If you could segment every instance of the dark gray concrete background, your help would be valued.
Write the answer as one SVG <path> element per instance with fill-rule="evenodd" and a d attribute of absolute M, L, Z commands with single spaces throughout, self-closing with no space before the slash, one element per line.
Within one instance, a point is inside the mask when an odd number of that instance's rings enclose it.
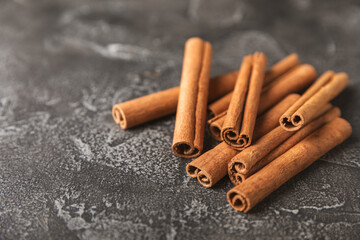
<path fill-rule="evenodd" d="M 273 238 L 294 239 L 358 239 L 360 234 L 360 167 L 359 153 L 360 25 L 360 1 L 320 1 L 300 0 L 278 1 L 218 1 L 214 0 L 166 1 L 127 1 L 69 0 L 41 1 L 17 0 L 13 1 L 0 1 L 0 229 L 0 239 L 109 239 L 113 238 L 134 239 L 268 239 Z M 268 197 L 248 214 L 237 212 L 227 203 L 226 193 L 232 186 L 226 178 L 211 189 L 206 189 L 185 174 L 185 166 L 189 161 L 174 156 L 171 151 L 174 115 L 125 131 L 112 121 L 111 108 L 113 104 L 178 85 L 181 71 L 184 42 L 191 36 L 199 36 L 213 43 L 212 76 L 238 68 L 243 55 L 257 50 L 266 52 L 270 64 L 293 52 L 299 53 L 301 60 L 313 64 L 320 73 L 328 69 L 347 72 L 351 79 L 350 86 L 333 102 L 342 109 L 343 116 L 353 125 L 353 135 L 344 143 L 327 154 L 306 170 L 292 179 Z M 206 149 L 215 144 L 207 135 L 205 142 Z"/>

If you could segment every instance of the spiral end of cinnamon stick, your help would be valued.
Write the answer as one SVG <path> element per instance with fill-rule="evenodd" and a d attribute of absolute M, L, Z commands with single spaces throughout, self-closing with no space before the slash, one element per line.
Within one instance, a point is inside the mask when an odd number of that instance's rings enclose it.
<path fill-rule="evenodd" d="M 191 164 L 190 162 L 186 167 L 186 171 L 187 173 L 190 177 L 195 178 L 197 177 L 198 173 L 200 170 L 196 167 L 192 165 Z"/>
<path fill-rule="evenodd" d="M 247 147 L 251 144 L 251 140 L 249 136 L 244 134 L 239 136 L 239 135 L 237 132 L 230 128 L 226 129 L 223 129 L 221 136 L 222 136 L 222 140 L 232 147 L 238 150 L 242 150 Z"/>
<path fill-rule="evenodd" d="M 122 129 L 127 129 L 127 123 L 124 112 L 122 110 L 119 106 L 115 105 L 112 110 L 112 115 L 115 122 L 120 125 Z"/>
<path fill-rule="evenodd" d="M 282 126 L 284 130 L 289 131 L 295 131 L 299 130 L 304 123 L 304 120 L 302 116 L 300 115 L 289 116 L 287 115 L 282 115 L 279 121 L 281 126 Z"/>
<path fill-rule="evenodd" d="M 220 127 L 214 124 L 210 124 L 209 127 L 209 131 L 212 137 L 218 141 L 221 141 L 221 128 L 218 128 Z"/>
<path fill-rule="evenodd" d="M 226 129 L 222 129 L 221 133 L 221 137 L 223 141 L 224 141 L 229 145 L 235 148 L 237 148 L 237 141 L 239 137 L 239 136 L 237 132 L 230 128 L 224 128 Z"/>
<path fill-rule="evenodd" d="M 231 161 L 228 167 L 228 174 L 231 181 L 234 185 L 238 185 L 244 181 L 245 180 L 245 176 L 246 175 L 242 174 L 246 168 L 244 164 L 240 162 Z"/>
<path fill-rule="evenodd" d="M 200 184 L 207 188 L 209 188 L 213 186 L 213 182 L 211 176 L 205 172 L 203 171 L 199 171 L 197 175 L 197 178 Z"/>
<path fill-rule="evenodd" d="M 199 156 L 201 152 L 199 149 L 193 146 L 186 142 L 178 142 L 173 144 L 172 149 L 173 153 L 178 156 L 184 158 L 193 158 Z"/>
<path fill-rule="evenodd" d="M 248 203 L 246 198 L 240 193 L 234 189 L 231 189 L 227 194 L 227 199 L 230 204 L 235 210 L 240 211 L 247 212 L 248 210 Z"/>
<path fill-rule="evenodd" d="M 186 171 L 189 176 L 193 178 L 197 178 L 200 184 L 207 188 L 209 188 L 213 186 L 214 184 L 211 175 L 204 171 L 194 166 L 190 163 L 186 166 Z"/>
<path fill-rule="evenodd" d="M 243 149 L 247 147 L 251 144 L 251 140 L 249 136 L 245 134 L 244 134 L 242 135 L 241 135 L 237 142 L 238 142 L 240 148 Z"/>

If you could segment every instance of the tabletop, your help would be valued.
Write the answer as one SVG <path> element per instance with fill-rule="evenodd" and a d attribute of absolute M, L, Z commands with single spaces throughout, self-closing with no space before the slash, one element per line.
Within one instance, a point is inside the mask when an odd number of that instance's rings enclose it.
<path fill-rule="evenodd" d="M 359 146 L 360 34 L 360 1 L 321 1 L 299 0 L 264 1 L 198 0 L 176 1 L 155 0 L 147 1 L 123 1 L 69 0 L 39 1 L 18 0 L 14 1 L 1 1 L 0 22 L 0 239 L 240 239 L 274 239 L 354 239 L 360 235 L 360 173 Z M 179 85 L 180 80 L 185 39 L 198 35 L 213 44 L 212 76 L 238 69 L 243 55 L 262 50 L 268 57 L 268 66 L 292 52 L 298 53 L 302 62 L 312 64 L 320 74 L 329 69 L 348 72 L 351 84 L 332 102 L 341 108 L 342 116 L 350 122 L 353 128 L 352 136 L 270 195 L 247 214 L 235 211 L 226 201 L 226 192 L 233 187 L 227 177 L 210 189 L 206 189 L 185 173 L 185 166 L 190 161 L 174 156 L 171 151 L 172 138 L 175 119 L 173 115 L 124 131 L 112 120 L 111 109 L 113 104 Z M 205 149 L 209 149 L 217 143 L 206 134 Z"/>

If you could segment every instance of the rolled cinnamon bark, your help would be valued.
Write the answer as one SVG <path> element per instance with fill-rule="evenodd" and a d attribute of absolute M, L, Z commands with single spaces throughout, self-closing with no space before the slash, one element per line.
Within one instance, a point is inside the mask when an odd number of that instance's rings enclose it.
<path fill-rule="evenodd" d="M 348 84 L 348 75 L 345 73 L 338 73 L 336 74 L 332 71 L 327 71 L 303 94 L 301 98 L 288 109 L 281 117 L 279 121 L 281 126 L 288 131 L 295 131 L 302 127 L 307 121 L 319 111 L 320 111 L 325 104 L 337 96 Z"/>
<path fill-rule="evenodd" d="M 190 158 L 198 156 L 202 152 L 204 132 L 206 116 L 210 70 L 212 50 L 211 44 L 202 40 L 199 38 L 191 38 L 186 42 L 184 55 L 183 66 L 177 110 L 172 149 L 175 155 L 186 158 Z"/>
<path fill-rule="evenodd" d="M 259 105 L 261 91 L 264 78 L 267 59 L 263 53 L 253 53 L 255 54 L 244 57 L 235 87 L 223 126 L 221 133 L 221 137 L 227 144 L 236 149 L 239 150 L 243 149 L 251 144 L 254 127 Z"/>
<path fill-rule="evenodd" d="M 155 93 L 114 105 L 112 111 L 113 118 L 116 123 L 120 125 L 122 129 L 127 129 L 147 122 L 156 119 L 175 113 L 177 106 L 179 95 L 179 87 L 172 88 Z M 212 78 L 210 82 L 208 100 L 212 101 L 232 91 L 237 77 L 237 71 L 236 71 Z"/>
<path fill-rule="evenodd" d="M 316 71 L 312 66 L 307 64 L 303 64 L 295 68 L 288 73 L 272 82 L 270 87 L 263 90 L 260 99 L 258 114 L 262 113 L 277 103 L 288 94 L 298 92 L 305 88 L 307 86 L 315 79 L 316 75 Z M 218 123 L 224 122 L 226 115 L 226 108 L 225 110 L 225 114 L 218 116 L 216 120 L 218 124 L 214 127 L 221 130 L 223 126 Z M 208 128 L 211 129 L 214 121 L 209 120 L 208 124 Z M 212 134 L 214 132 L 210 132 L 215 139 L 220 139 L 217 136 Z"/>
<path fill-rule="evenodd" d="M 265 76 L 264 83 L 263 85 L 265 86 L 270 82 L 287 72 L 294 67 L 300 64 L 300 62 L 297 54 L 295 53 L 293 53 L 284 58 L 275 64 L 268 70 L 267 69 Z"/>
<path fill-rule="evenodd" d="M 267 196 L 291 178 L 309 166 L 315 161 L 327 152 L 336 146 L 341 143 L 351 135 L 352 129 L 349 123 L 345 120 L 340 118 L 336 118 L 311 134 L 286 152 L 271 162 L 263 168 L 243 182 L 232 189 L 227 194 L 227 198 L 231 206 L 235 209 L 239 211 L 247 212 Z"/>
<path fill-rule="evenodd" d="M 224 112 L 226 112 L 232 97 L 233 93 L 232 90 L 231 92 L 222 97 L 208 106 L 209 116 L 209 118 L 211 118 L 215 117 Z"/>
<path fill-rule="evenodd" d="M 225 176 L 227 172 L 227 164 L 239 151 L 236 150 L 227 145 L 226 143 L 222 142 L 212 149 L 203 154 L 199 157 L 191 162 L 186 166 L 186 171 L 189 176 L 193 178 L 197 178 L 200 184 L 207 188 L 211 187 Z"/>
<path fill-rule="evenodd" d="M 265 102 L 259 108 L 259 112 L 263 112 L 270 108 L 273 104 L 278 102 L 285 96 L 291 93 L 295 93 L 300 91 L 309 85 L 315 80 L 316 76 L 316 71 L 314 67 L 308 64 L 303 64 L 296 67 L 292 70 L 274 81 L 267 87 L 262 91 L 261 96 L 260 102 Z M 265 101 L 266 99 L 270 99 L 270 95 L 271 96 L 272 101 Z"/>
<path fill-rule="evenodd" d="M 286 109 L 293 104 L 296 100 L 300 98 L 300 94 L 297 94 L 293 93 L 288 95 L 273 107 L 266 112 L 259 116 L 256 125 L 253 137 L 255 141 L 259 139 L 262 135 L 263 136 L 270 131 L 268 130 L 274 129 L 279 124 L 273 125 L 276 120 L 276 116 L 278 116 L 282 109 Z"/>
<path fill-rule="evenodd" d="M 319 117 L 312 121 L 297 132 L 289 132 L 294 134 L 287 139 L 278 146 L 268 154 L 260 160 L 246 173 L 242 173 L 241 171 L 237 171 L 236 164 L 236 159 L 233 158 L 230 162 L 228 166 L 228 172 L 230 180 L 236 185 L 237 185 L 244 181 L 257 171 L 259 170 L 272 161 L 284 153 L 303 139 L 312 133 L 317 129 L 327 123 L 340 116 L 341 114 L 340 109 L 336 107 L 333 107 L 325 113 Z"/>
<path fill-rule="evenodd" d="M 198 178 L 198 180 L 203 186 L 208 187 L 212 186 L 227 174 L 227 167 L 232 157 L 234 157 L 239 151 L 233 149 L 229 146 L 226 143 L 222 142 L 214 148 L 203 154 L 199 157 L 188 164 L 186 168 L 186 171 L 190 177 Z M 259 136 L 261 131 L 262 132 L 266 133 L 270 131 L 275 127 L 278 126 L 278 119 L 280 115 L 283 112 L 285 100 L 283 102 L 276 105 L 266 113 L 262 116 L 272 116 L 271 118 L 261 117 L 257 119 L 257 125 L 262 126 L 261 128 L 256 128 L 253 135 Z M 295 102 L 298 96 L 294 95 L 287 97 L 288 101 Z"/>
<path fill-rule="evenodd" d="M 225 112 L 218 114 L 212 118 L 208 120 L 207 124 L 208 130 L 210 134 L 215 140 L 220 141 L 221 141 L 221 131 L 223 123 L 225 119 L 226 114 L 226 110 Z"/>
<path fill-rule="evenodd" d="M 263 86 L 267 88 L 268 87 L 269 83 L 290 71 L 300 64 L 297 54 L 291 54 L 286 57 L 275 64 L 266 72 Z M 208 106 L 209 114 L 210 118 L 214 117 L 223 112 L 227 110 L 228 107 L 231 100 L 232 94 L 234 92 L 229 93 L 218 100 L 214 102 Z M 238 72 L 234 72 L 231 74 L 236 74 L 236 77 Z"/>

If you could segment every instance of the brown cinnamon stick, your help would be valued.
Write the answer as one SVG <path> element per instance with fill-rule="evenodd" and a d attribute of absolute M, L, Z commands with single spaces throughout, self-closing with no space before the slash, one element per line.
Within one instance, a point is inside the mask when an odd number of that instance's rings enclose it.
<path fill-rule="evenodd" d="M 255 141 L 259 139 L 260 137 L 265 135 L 269 130 L 273 129 L 278 126 L 273 124 L 281 109 L 286 109 L 287 107 L 292 105 L 296 100 L 300 98 L 300 94 L 298 94 L 293 93 L 288 95 L 273 107 L 258 117 L 259 120 L 256 122 L 256 126 L 253 137 Z"/>
<path fill-rule="evenodd" d="M 341 114 L 340 109 L 336 107 L 333 107 L 325 113 L 319 117 L 312 121 L 297 132 L 289 132 L 291 133 L 295 133 L 283 142 L 277 147 L 264 157 L 260 160 L 246 173 L 241 172 L 236 170 L 240 167 L 235 167 L 237 160 L 234 158 L 231 160 L 228 166 L 228 172 L 230 180 L 236 185 L 237 185 L 244 181 L 257 171 L 259 170 L 278 157 L 294 146 L 303 139 L 325 124 L 340 116 Z"/>
<path fill-rule="evenodd" d="M 202 185 L 206 187 L 210 187 L 212 186 L 227 174 L 227 167 L 232 157 L 234 157 L 240 151 L 235 150 L 226 144 L 227 143 L 222 142 L 214 148 L 203 154 L 199 157 L 188 164 L 186 168 L 186 171 L 190 177 L 197 178 Z M 254 132 L 254 136 L 259 136 L 263 132 L 264 134 L 270 131 L 278 125 L 278 118 L 283 110 L 287 107 L 285 103 L 288 101 L 283 101 L 276 105 L 266 113 L 262 116 L 273 116 L 270 118 L 259 117 L 257 121 L 257 125 L 261 126 L 260 128 L 256 128 Z M 286 98 L 291 103 L 296 101 L 299 96 L 294 94 Z"/>
<path fill-rule="evenodd" d="M 294 69 L 272 82 L 270 87 L 263 90 L 261 96 L 260 102 L 264 102 L 265 103 L 259 106 L 259 112 L 263 112 L 270 108 L 273 104 L 278 102 L 285 96 L 291 93 L 295 93 L 300 91 L 309 85 L 315 80 L 316 76 L 316 71 L 312 65 L 306 64 L 301 65 L 294 68 Z M 272 99 L 272 101 L 264 101 L 267 99 Z"/>
<path fill-rule="evenodd" d="M 215 117 L 224 112 L 226 112 L 227 109 L 231 100 L 233 94 L 232 90 L 231 92 L 222 97 L 208 106 L 209 116 L 209 118 L 211 118 Z"/>
<path fill-rule="evenodd" d="M 222 139 L 229 145 L 237 150 L 241 150 L 251 144 L 254 127 L 259 105 L 261 90 L 264 78 L 267 59 L 263 53 L 255 53 L 255 54 L 244 57 L 235 87 L 223 126 L 221 133 Z"/>
<path fill-rule="evenodd" d="M 300 64 L 297 54 L 290 54 L 275 64 L 268 70 L 267 71 L 265 75 L 264 84 L 262 85 L 266 86 L 275 79 L 280 77 L 281 76 L 282 76 Z M 210 118 L 214 117 L 223 112 L 227 110 L 228 107 L 231 100 L 232 94 L 234 92 L 229 93 L 218 100 L 214 102 L 208 106 L 209 114 Z M 233 72 L 237 77 L 237 72 Z"/>
<path fill-rule="evenodd" d="M 297 54 L 295 53 L 293 53 L 284 58 L 275 64 L 268 70 L 267 69 L 265 76 L 264 83 L 263 85 L 265 86 L 270 82 L 287 72 L 294 67 L 300 64 L 300 62 Z"/>
<path fill-rule="evenodd" d="M 342 142 L 350 136 L 352 131 L 350 124 L 345 120 L 340 118 L 336 118 L 311 134 L 279 157 L 274 160 L 242 183 L 230 190 L 227 194 L 227 198 L 231 206 L 235 209 L 239 211 L 247 212 L 267 196 L 291 178 L 309 166 L 315 161 L 327 152 Z"/>
<path fill-rule="evenodd" d="M 210 134 L 215 140 L 220 141 L 221 141 L 221 131 L 226 114 L 226 110 L 225 112 L 218 114 L 212 118 L 208 120 L 207 124 L 208 130 Z"/>
<path fill-rule="evenodd" d="M 175 155 L 187 158 L 199 156 L 203 148 L 203 140 L 206 116 L 209 82 L 212 48 L 210 43 L 204 41 L 199 38 L 191 38 L 186 42 L 184 55 L 183 66 L 177 110 L 172 149 Z"/>
<path fill-rule="evenodd" d="M 348 82 L 348 75 L 345 73 L 338 73 L 336 74 L 332 71 L 327 71 L 303 94 L 301 98 L 288 109 L 281 117 L 279 121 L 281 126 L 288 131 L 295 131 L 302 127 L 307 121 L 319 111 L 320 111 L 325 104 L 334 98 L 347 86 Z"/>
<path fill-rule="evenodd" d="M 147 122 L 156 119 L 175 113 L 177 106 L 179 95 L 179 87 L 172 88 L 155 93 L 114 105 L 112 111 L 114 121 L 121 126 L 122 129 L 127 129 Z M 238 71 L 236 71 L 212 78 L 210 82 L 208 100 L 212 101 L 224 95 L 233 90 Z"/>
<path fill-rule="evenodd" d="M 287 95 L 291 93 L 297 92 L 301 90 L 307 86 L 315 79 L 316 75 L 316 71 L 312 66 L 307 64 L 303 64 L 295 68 L 288 73 L 272 82 L 270 87 L 263 90 L 260 99 L 258 114 L 262 113 L 278 102 Z M 221 131 L 222 127 L 221 122 L 224 122 L 226 115 L 226 110 L 224 115 L 223 112 L 222 116 L 218 116 L 216 120 L 216 126 L 213 120 L 208 120 L 208 129 L 217 128 Z M 212 134 L 215 132 L 209 132 L 215 139 L 219 139 L 219 136 Z"/>

